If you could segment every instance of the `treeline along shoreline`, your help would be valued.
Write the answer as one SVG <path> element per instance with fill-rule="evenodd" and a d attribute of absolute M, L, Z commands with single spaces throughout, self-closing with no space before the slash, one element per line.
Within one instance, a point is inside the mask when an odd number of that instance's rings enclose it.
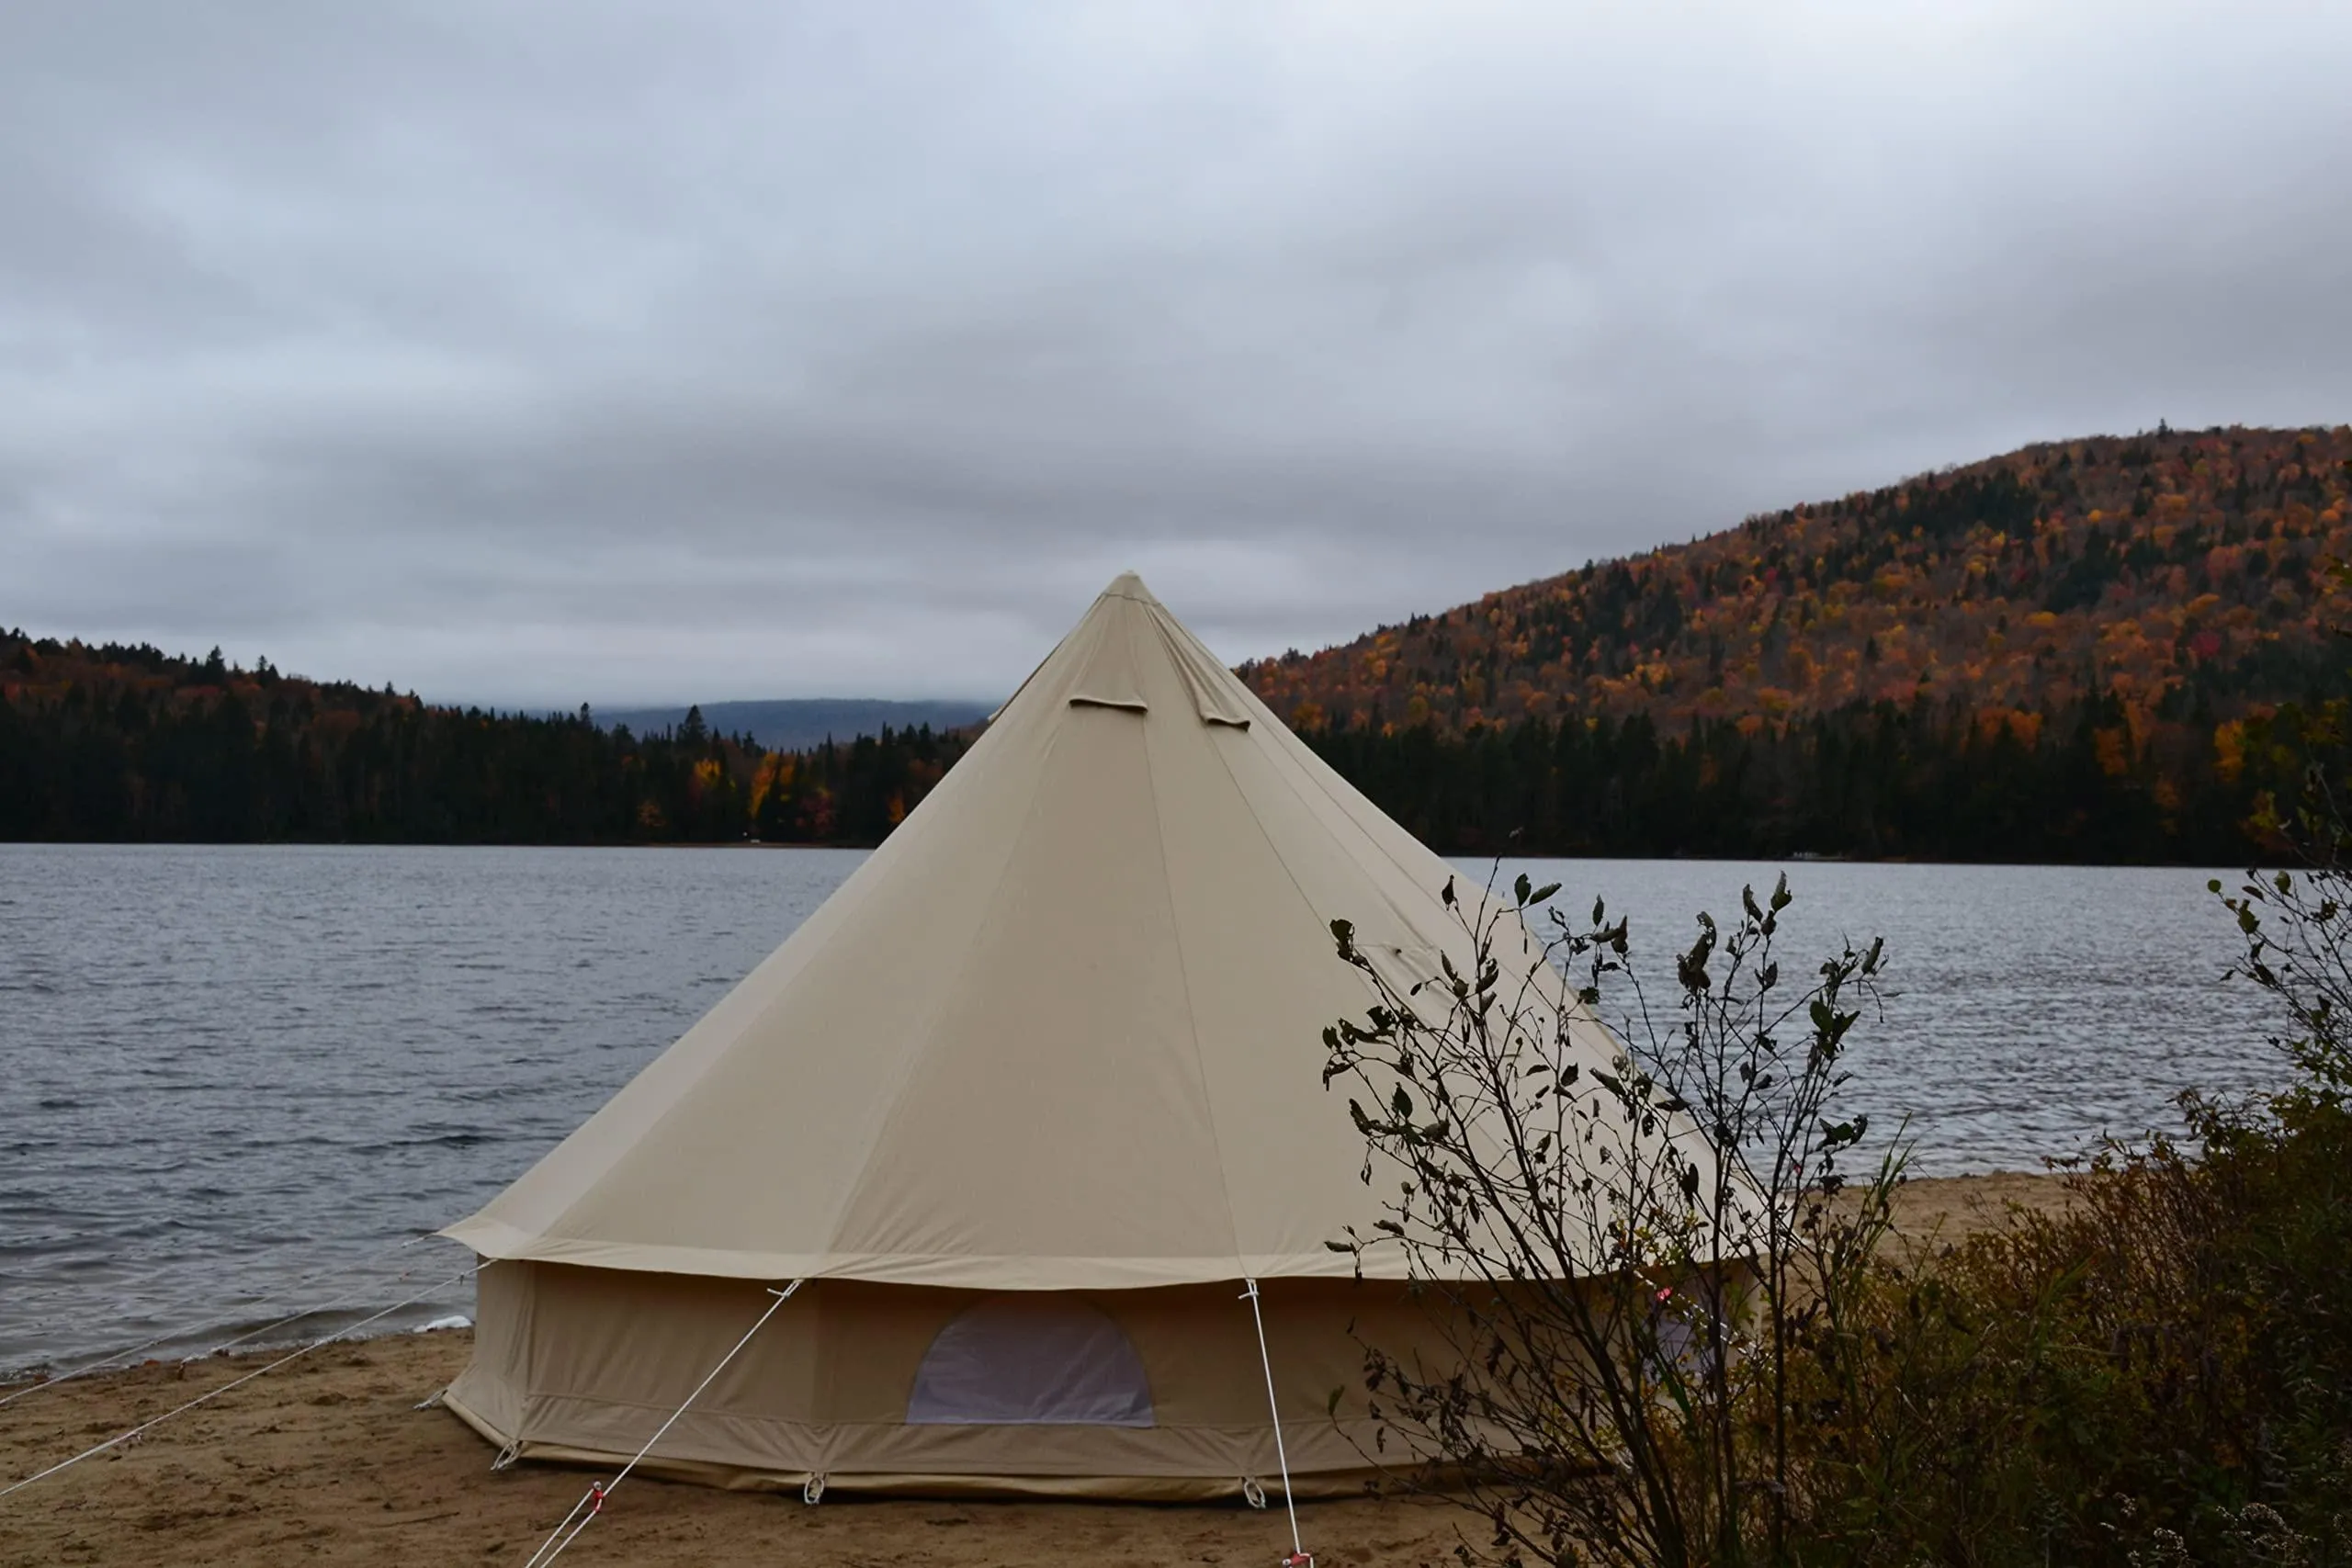
<path fill-rule="evenodd" d="M 411 696 L 285 677 L 264 661 L 254 671 L 174 658 L 151 648 L 62 644 L 0 631 L 0 840 L 615 844 L 637 842 L 874 844 L 929 791 L 968 742 L 922 728 L 789 752 L 710 731 L 695 710 L 682 725 L 646 736 L 598 725 L 590 713 L 538 716 L 434 706 Z"/>
<path fill-rule="evenodd" d="M 2177 431 L 2044 445 L 1874 491 L 1762 516 L 1704 538 L 1507 591 L 1317 653 L 1245 664 L 1243 678 L 1336 769 L 1434 849 L 1471 852 L 2235 864 L 2265 852 L 2276 801 L 2297 799 L 2306 767 L 2338 750 L 2335 702 L 2352 687 L 2352 429 Z M 876 844 L 937 784 L 978 732 L 919 728 L 788 751 L 687 720 L 652 734 L 598 724 L 591 714 L 531 716 L 427 705 L 409 696 L 120 645 L 95 646 L 0 630 L 0 840 Z"/>
<path fill-rule="evenodd" d="M 412 697 L 170 657 L 151 649 L 56 643 L 0 632 L 0 840 L 594 844 L 734 843 L 876 844 L 945 774 L 977 734 L 917 728 L 788 752 L 708 730 L 697 715 L 650 736 L 599 727 L 589 714 L 533 717 L 427 705 Z M 2306 764 L 2337 745 L 2317 707 L 2290 703 L 2221 728 L 2219 745 L 2133 748 L 2119 705 L 2097 701 L 1989 724 L 1958 705 L 1862 704 L 1785 724 L 1702 723 L 1672 735 L 1641 716 L 1470 727 L 1306 730 L 1306 743 L 1388 812 L 1441 852 L 1581 855 L 1769 857 L 1791 854 L 1974 861 L 2227 863 L 2261 853 L 2269 803 L 2292 796 Z"/>

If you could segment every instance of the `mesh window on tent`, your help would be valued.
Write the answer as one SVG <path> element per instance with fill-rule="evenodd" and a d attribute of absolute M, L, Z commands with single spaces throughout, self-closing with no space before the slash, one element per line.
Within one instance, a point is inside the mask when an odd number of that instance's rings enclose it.
<path fill-rule="evenodd" d="M 1126 1337 L 1108 1315 L 1083 1301 L 1057 1292 L 996 1294 L 984 1297 L 941 1329 L 919 1368 L 906 1416 L 908 1424 L 1074 1424 L 1144 1427 L 1155 1426 L 1149 1386 L 1141 1362 Z"/>

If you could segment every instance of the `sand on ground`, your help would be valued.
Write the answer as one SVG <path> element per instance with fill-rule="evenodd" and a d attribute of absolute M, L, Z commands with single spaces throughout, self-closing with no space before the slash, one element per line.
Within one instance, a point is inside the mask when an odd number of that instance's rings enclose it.
<path fill-rule="evenodd" d="M 0 1568 L 61 1564 L 423 1564 L 523 1562 L 601 1472 L 528 1462 L 492 1473 L 490 1448 L 446 1410 L 413 1408 L 456 1376 L 470 1352 L 471 1334 L 455 1330 L 329 1345 L 160 1426 L 148 1435 L 0 1499 Z M 837 1495 L 812 1508 L 793 1494 L 726 1492 L 632 1476 L 564 1558 L 566 1563 L 895 1565 L 948 1568 L 1098 1562 L 1276 1565 L 1291 1547 L 1283 1514 L 1234 1505 L 1149 1506 L 1076 1502 L 863 1500 Z M 0 1488 L 274 1360 L 266 1354 L 136 1367 L 34 1391 L 0 1410 Z M 1300 1505 L 1301 1534 L 1323 1568 L 1448 1563 L 1466 1514 L 1440 1501 L 1366 1498 Z M 1901 1192 L 1901 1222 L 1906 1235 L 1953 1235 L 1998 1216 L 2011 1201 L 2040 1209 L 2064 1201 L 2055 1177 L 2006 1174 L 1913 1181 Z"/>
<path fill-rule="evenodd" d="M 1996 1222 L 2013 1210 L 2053 1213 L 2064 1210 L 2074 1199 L 2064 1176 L 2047 1172 L 1995 1172 L 1977 1175 L 1909 1179 L 1896 1190 L 1893 1208 L 1894 1226 L 1900 1235 L 1912 1241 L 1954 1240 Z"/>

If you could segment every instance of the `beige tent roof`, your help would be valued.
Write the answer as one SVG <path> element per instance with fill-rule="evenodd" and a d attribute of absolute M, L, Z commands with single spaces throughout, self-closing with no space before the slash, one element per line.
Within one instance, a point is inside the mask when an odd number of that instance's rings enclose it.
<path fill-rule="evenodd" d="M 1335 956 L 1328 922 L 1343 917 L 1415 971 L 1461 939 L 1438 897 L 1452 870 L 1323 764 L 1129 574 L 1112 583 L 938 788 L 783 946 L 572 1135 L 479 1213 L 446 1232 L 486 1257 L 753 1279 L 835 1278 L 990 1289 L 1099 1289 L 1351 1271 L 1325 1241 L 1378 1216 L 1343 1094 L 1322 1088 L 1323 1028 L 1369 1005 L 1363 979 Z"/>

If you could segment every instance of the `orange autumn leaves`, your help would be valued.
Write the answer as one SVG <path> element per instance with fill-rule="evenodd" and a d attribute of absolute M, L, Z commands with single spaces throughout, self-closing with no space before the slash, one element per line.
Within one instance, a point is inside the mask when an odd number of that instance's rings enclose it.
<path fill-rule="evenodd" d="M 1252 662 L 1242 672 L 1269 705 L 1303 728 L 1434 729 L 1444 735 L 1527 717 L 1648 716 L 1669 735 L 1713 718 L 1751 729 L 1880 702 L 1962 709 L 2030 746 L 2044 716 L 2112 700 L 2124 716 L 2099 748 L 2099 764 L 2121 769 L 2151 746 L 2230 745 L 2222 727 L 2306 697 L 2337 663 L 2334 631 L 2352 619 L 2335 564 L 2352 557 L 2352 427 L 2320 430 L 2218 429 L 2051 443 L 1887 488 L 1763 515 L 1706 538 L 1489 594 L 1476 603 L 1381 629 L 1336 649 Z"/>

